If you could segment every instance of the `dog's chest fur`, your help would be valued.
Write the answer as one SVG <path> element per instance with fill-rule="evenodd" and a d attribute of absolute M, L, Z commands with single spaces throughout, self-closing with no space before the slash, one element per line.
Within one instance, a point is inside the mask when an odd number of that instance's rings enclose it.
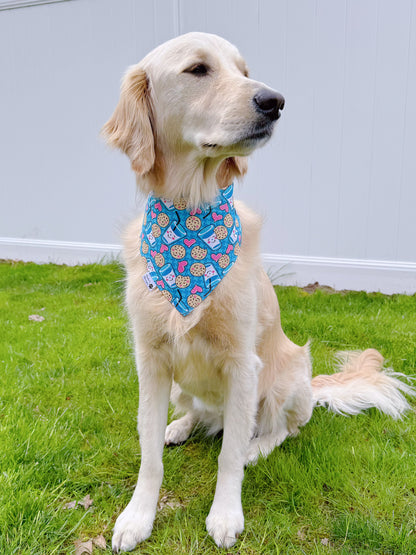
<path fill-rule="evenodd" d="M 183 391 L 199 399 L 205 405 L 209 407 L 218 407 L 222 406 L 224 399 L 224 376 L 222 366 L 218 356 L 207 341 L 198 334 L 193 334 L 193 337 L 181 338 L 171 350 L 171 357 L 174 381 L 180 385 Z"/>

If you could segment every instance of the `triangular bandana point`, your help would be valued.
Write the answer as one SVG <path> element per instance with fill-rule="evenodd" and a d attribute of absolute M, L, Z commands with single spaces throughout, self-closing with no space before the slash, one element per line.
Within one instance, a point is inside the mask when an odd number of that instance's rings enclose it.
<path fill-rule="evenodd" d="M 141 235 L 140 253 L 146 260 L 148 272 L 145 281 L 156 285 L 169 302 L 183 315 L 187 315 L 195 308 L 214 290 L 236 261 L 241 246 L 241 223 L 233 203 L 233 184 L 221 191 L 211 205 L 199 207 L 195 210 L 188 210 L 185 200 L 174 201 L 149 195 L 145 210 Z"/>

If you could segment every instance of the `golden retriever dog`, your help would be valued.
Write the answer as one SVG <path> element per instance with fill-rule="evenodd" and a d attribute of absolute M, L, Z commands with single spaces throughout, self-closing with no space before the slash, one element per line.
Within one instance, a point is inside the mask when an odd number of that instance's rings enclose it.
<path fill-rule="evenodd" d="M 126 302 L 134 339 L 140 396 L 138 422 L 141 450 L 141 464 L 136 487 L 132 499 L 116 521 L 112 543 L 114 552 L 131 550 L 151 534 L 163 475 L 162 454 L 164 445 L 185 442 L 197 424 L 205 425 L 209 432 L 223 431 L 216 489 L 205 527 L 219 547 L 229 548 L 245 528 L 241 500 L 241 487 L 245 465 L 267 455 L 288 436 L 293 435 L 310 419 L 314 406 L 325 405 L 340 413 L 355 414 L 372 405 L 397 418 L 409 407 L 402 393 L 413 394 L 413 390 L 388 371 L 382 370 L 383 357 L 375 350 L 346 354 L 340 373 L 312 378 L 309 346 L 295 345 L 282 330 L 276 294 L 261 264 L 259 249 L 260 218 L 244 205 L 229 198 L 223 207 L 234 215 L 223 222 L 237 226 L 232 240 L 238 243 L 228 244 L 224 267 L 229 263 L 229 249 L 236 255 L 232 266 L 204 299 L 193 293 L 189 295 L 185 315 L 172 302 L 172 294 L 166 289 L 191 286 L 184 276 L 174 282 L 169 268 L 157 285 L 149 276 L 148 250 L 142 216 L 131 223 L 125 234 L 124 258 L 127 271 Z M 262 83 L 249 78 L 245 61 L 234 46 L 218 36 L 202 33 L 189 33 L 162 44 L 128 70 L 122 83 L 120 100 L 112 116 L 102 129 L 107 142 L 128 155 L 140 189 L 156 206 L 161 201 L 179 217 L 181 210 L 196 230 L 199 226 L 197 214 L 212 212 L 212 206 L 246 170 L 246 157 L 268 140 L 284 106 L 284 97 Z M 223 224 L 210 245 L 193 251 L 201 261 L 194 265 L 211 284 L 215 271 L 209 274 L 203 258 L 219 258 L 207 252 L 232 232 Z M 151 243 L 162 233 L 173 234 L 173 227 L 165 231 L 170 217 L 165 214 L 148 233 Z M 167 426 L 169 398 L 182 416 Z M 164 255 L 152 251 L 151 269 L 164 263 Z M 184 252 L 179 247 L 172 251 L 179 261 Z"/>

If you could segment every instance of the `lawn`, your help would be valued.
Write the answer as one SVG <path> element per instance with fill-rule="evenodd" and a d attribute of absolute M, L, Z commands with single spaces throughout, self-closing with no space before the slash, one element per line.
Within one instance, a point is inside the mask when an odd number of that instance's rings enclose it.
<path fill-rule="evenodd" d="M 0 554 L 75 554 L 75 542 L 105 536 L 107 550 L 95 546 L 94 553 L 111 553 L 111 533 L 114 521 L 131 496 L 139 469 L 140 451 L 136 427 L 138 387 L 126 317 L 123 306 L 123 270 L 116 264 L 72 267 L 15 263 L 0 263 Z M 243 505 L 246 519 L 245 530 L 237 544 L 226 553 L 239 554 L 416 553 L 416 417 L 412 411 L 401 421 L 395 421 L 372 410 L 356 417 L 341 417 L 319 408 L 298 436 L 290 439 L 254 467 L 247 468 L 243 485 Z M 331 373 L 335 351 L 371 347 L 379 349 L 395 370 L 412 376 L 416 372 L 416 296 L 389 296 L 351 292 L 338 293 L 277 287 L 284 329 L 291 339 L 302 344 L 311 337 L 315 373 Z M 206 438 L 198 432 L 185 445 L 164 449 L 165 474 L 153 536 L 136 551 L 143 554 L 221 554 L 205 530 L 205 518 L 213 498 L 221 438 Z"/>

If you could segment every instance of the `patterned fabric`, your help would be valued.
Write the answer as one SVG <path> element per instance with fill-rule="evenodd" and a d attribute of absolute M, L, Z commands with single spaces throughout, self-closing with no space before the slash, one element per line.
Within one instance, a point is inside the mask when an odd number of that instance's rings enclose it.
<path fill-rule="evenodd" d="M 212 205 L 203 206 L 193 211 L 188 210 L 185 200 L 174 201 L 149 195 L 145 211 L 142 230 L 140 251 L 147 263 L 148 273 L 143 277 L 149 289 L 157 287 L 175 308 L 183 315 L 187 315 L 195 308 L 214 290 L 236 261 L 241 246 L 241 223 L 233 204 L 233 184 L 220 192 Z"/>

